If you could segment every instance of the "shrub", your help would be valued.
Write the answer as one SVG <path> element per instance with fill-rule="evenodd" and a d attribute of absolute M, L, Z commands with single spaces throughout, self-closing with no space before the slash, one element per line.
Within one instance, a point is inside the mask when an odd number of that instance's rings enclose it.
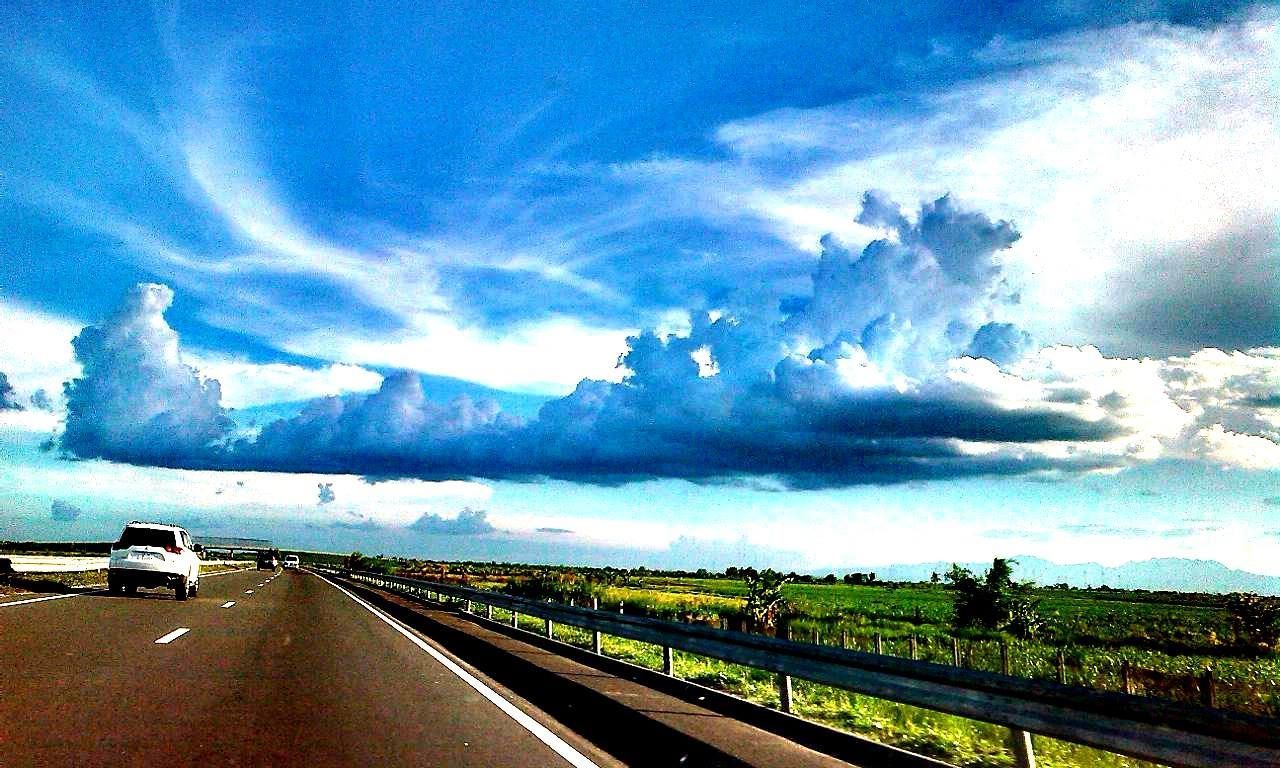
<path fill-rule="evenodd" d="M 995 557 L 991 568 L 980 578 L 967 569 L 954 564 L 946 576 L 949 588 L 955 591 L 953 625 L 957 630 L 978 629 L 1008 632 L 1022 638 L 1032 638 L 1044 625 L 1038 610 L 1038 601 L 1032 597 L 1032 582 L 1015 582 L 1012 578 L 1012 561 Z"/>
<path fill-rule="evenodd" d="M 781 590 L 792 578 L 769 569 L 758 572 L 752 568 L 742 570 L 747 592 L 744 610 L 752 631 L 770 631 L 775 628 L 779 617 L 786 603 Z"/>
<path fill-rule="evenodd" d="M 1248 644 L 1263 648 L 1274 647 L 1280 632 L 1280 599 L 1263 597 L 1253 593 L 1233 593 L 1228 596 L 1224 606 L 1230 617 L 1237 639 Z"/>

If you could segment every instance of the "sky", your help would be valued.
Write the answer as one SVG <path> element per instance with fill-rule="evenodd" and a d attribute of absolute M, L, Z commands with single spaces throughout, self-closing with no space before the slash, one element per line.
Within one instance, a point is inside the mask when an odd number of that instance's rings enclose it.
<path fill-rule="evenodd" d="M 129 518 L 176 520 L 196 534 L 270 537 L 282 546 L 437 557 L 692 568 L 752 564 L 807 570 L 1029 554 L 1068 564 L 1187 556 L 1280 576 L 1280 9 L 1273 5 L 1195 2 L 1097 3 L 1043 3 L 680 4 L 258 3 L 73 6 L 9 2 L 0 18 L 0 539 L 109 540 Z"/>

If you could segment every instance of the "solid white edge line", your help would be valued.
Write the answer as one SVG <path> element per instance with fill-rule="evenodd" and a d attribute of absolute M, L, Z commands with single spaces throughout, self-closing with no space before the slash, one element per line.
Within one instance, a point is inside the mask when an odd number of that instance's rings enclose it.
<path fill-rule="evenodd" d="M 314 574 L 380 619 L 448 669 L 564 759 L 576 768 L 599 768 L 594 762 L 580 753 L 558 736 L 447 657 L 415 635 L 399 622 L 341 586 L 318 574 Z"/>
<path fill-rule="evenodd" d="M 221 605 L 221 608 L 225 609 L 233 607 L 237 603 L 234 601 L 228 601 Z"/>
<path fill-rule="evenodd" d="M 168 644 L 189 632 L 191 628 L 180 627 L 155 640 L 155 644 Z"/>

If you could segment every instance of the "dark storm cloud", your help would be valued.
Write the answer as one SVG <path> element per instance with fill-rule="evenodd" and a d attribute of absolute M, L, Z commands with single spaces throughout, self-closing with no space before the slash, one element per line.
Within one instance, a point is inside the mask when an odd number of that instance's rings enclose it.
<path fill-rule="evenodd" d="M 139 286 L 107 322 L 84 329 L 73 345 L 85 375 L 68 385 L 69 409 L 63 448 L 76 455 L 167 466 L 363 474 L 372 477 L 565 479 L 606 485 L 659 477 L 718 483 L 770 476 L 785 486 L 814 488 L 970 476 L 1094 470 L 1120 465 L 1115 454 L 1068 451 L 1052 456 L 1027 447 L 1050 442 L 1090 443 L 1119 437 L 1127 430 L 1109 415 L 1085 419 L 1060 404 L 1042 401 L 1010 406 L 1002 394 L 976 382 L 1002 380 L 999 365 L 1014 362 L 1027 345 L 1025 334 L 1010 324 L 989 320 L 1009 299 L 995 254 L 1019 238 L 1012 225 L 959 209 L 948 196 L 922 207 L 913 226 L 886 197 L 868 193 L 862 219 L 894 234 L 855 253 L 828 238 L 812 280 L 812 297 L 780 322 L 775 316 L 697 314 L 687 336 L 662 337 L 647 331 L 629 339 L 622 383 L 583 380 L 569 396 L 548 402 L 528 421 L 504 412 L 493 400 L 460 396 L 446 403 L 429 400 L 416 373 L 392 374 L 372 395 L 323 398 L 310 403 L 296 416 L 271 422 L 251 439 L 231 439 L 230 422 L 218 402 L 218 386 L 181 362 L 175 334 L 162 317 L 173 296 L 164 286 Z M 988 360 L 969 360 L 970 376 L 947 367 L 966 352 Z M 808 355 L 794 352 L 798 338 L 814 344 Z M 701 354 L 711 363 L 708 371 L 695 359 Z M 989 444 L 971 451 L 963 442 Z"/>
<path fill-rule="evenodd" d="M 1236 229 L 1211 242 L 1133 261 L 1143 266 L 1110 279 L 1111 291 L 1095 316 L 1098 337 L 1113 340 L 1110 346 L 1121 354 L 1162 352 L 1176 355 L 1209 346 L 1229 350 L 1280 345 L 1280 263 L 1275 256 L 1278 243 L 1274 222 L 1261 222 L 1253 226 Z"/>

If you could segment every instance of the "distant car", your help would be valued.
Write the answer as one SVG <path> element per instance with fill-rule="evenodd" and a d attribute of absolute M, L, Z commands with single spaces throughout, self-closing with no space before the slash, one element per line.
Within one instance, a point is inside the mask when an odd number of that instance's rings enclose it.
<path fill-rule="evenodd" d="M 263 552 L 258 554 L 257 563 L 257 569 L 265 569 L 274 570 L 278 564 L 275 555 L 270 552 Z"/>
<path fill-rule="evenodd" d="M 296 555 L 288 555 L 284 557 L 283 564 L 283 568 L 288 569 L 296 569 L 300 567 L 300 558 Z"/>
<path fill-rule="evenodd" d="M 108 591 L 113 594 L 124 592 L 134 595 L 139 587 L 165 587 L 173 589 L 177 600 L 184 601 L 198 593 L 200 570 L 199 555 L 203 548 L 193 542 L 188 532 L 181 527 L 167 524 L 132 521 L 125 526 L 118 541 L 112 545 L 108 568 Z"/>

